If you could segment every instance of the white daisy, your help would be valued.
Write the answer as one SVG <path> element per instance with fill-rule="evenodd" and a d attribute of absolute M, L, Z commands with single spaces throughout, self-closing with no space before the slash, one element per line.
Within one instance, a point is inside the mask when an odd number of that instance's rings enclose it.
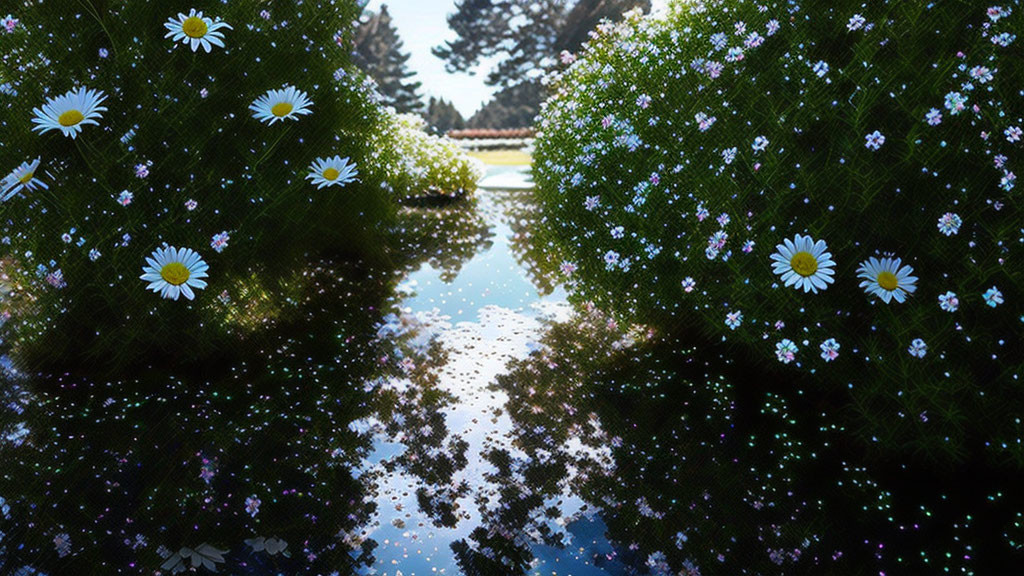
<path fill-rule="evenodd" d="M 147 288 L 155 292 L 160 293 L 162 297 L 175 300 L 181 295 L 190 300 L 195 297 L 193 289 L 203 289 L 208 285 L 202 278 L 207 277 L 208 266 L 202 259 L 198 253 L 191 249 L 170 247 L 163 247 L 155 250 L 152 255 L 146 258 L 148 265 L 143 267 L 144 274 L 139 278 L 150 283 Z"/>
<path fill-rule="evenodd" d="M 827 244 L 822 240 L 815 241 L 810 237 L 797 234 L 793 240 L 785 239 L 783 244 L 777 245 L 776 252 L 770 257 L 774 262 L 772 266 L 775 274 L 780 275 L 786 286 L 793 286 L 806 292 L 815 292 L 826 289 L 827 285 L 834 282 L 834 270 L 835 262 L 831 259 L 831 255 L 827 250 Z"/>
<path fill-rule="evenodd" d="M 5 202 L 24 189 L 28 191 L 34 190 L 37 186 L 46 189 L 49 187 L 43 182 L 34 176 L 40 164 L 40 159 L 38 158 L 32 161 L 23 163 L 4 179 L 0 185 L 0 202 Z"/>
<path fill-rule="evenodd" d="M 352 181 L 356 180 L 357 172 L 355 163 L 349 163 L 348 157 L 335 156 L 331 158 L 318 158 L 310 167 L 310 172 L 306 177 L 320 189 L 333 185 L 343 186 Z"/>
<path fill-rule="evenodd" d="M 286 84 L 282 89 L 269 91 L 264 95 L 260 97 L 249 107 L 254 113 L 254 118 L 270 124 L 289 118 L 298 119 L 299 115 L 311 113 L 312 102 L 308 98 L 306 93 Z"/>
<path fill-rule="evenodd" d="M 98 125 L 97 119 L 101 117 L 101 112 L 105 112 L 107 108 L 99 105 L 107 98 L 101 91 L 81 88 L 77 90 L 72 90 L 59 97 L 50 98 L 42 107 L 33 109 L 35 116 L 31 121 L 36 124 L 33 129 L 44 133 L 50 130 L 58 129 L 66 136 L 75 138 L 82 129 L 83 125 L 89 124 Z"/>
<path fill-rule="evenodd" d="M 907 294 L 913 293 L 916 289 L 917 277 L 911 276 L 913 269 L 909 266 L 901 266 L 901 259 L 888 257 L 880 259 L 872 257 L 860 265 L 858 269 L 858 277 L 864 279 L 859 285 L 869 294 L 874 294 L 888 304 L 893 299 L 901 303 L 905 301 Z"/>
<path fill-rule="evenodd" d="M 214 20 L 204 16 L 202 12 L 191 9 L 188 15 L 179 12 L 176 18 L 172 17 L 163 25 L 170 31 L 164 36 L 176 42 L 180 41 L 190 46 L 194 53 L 201 47 L 209 54 L 212 50 L 212 46 L 224 47 L 222 29 L 232 29 L 230 25 L 218 19 Z"/>

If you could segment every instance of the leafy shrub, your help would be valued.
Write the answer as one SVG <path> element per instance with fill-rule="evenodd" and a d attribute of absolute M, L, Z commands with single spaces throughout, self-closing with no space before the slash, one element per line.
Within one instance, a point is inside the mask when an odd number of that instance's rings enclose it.
<path fill-rule="evenodd" d="M 1024 275 L 1020 198 L 1013 171 L 1020 169 L 1024 107 L 1020 96 L 1024 67 L 1016 55 L 1024 12 L 1017 0 L 986 8 L 970 2 L 767 2 L 707 0 L 675 3 L 664 17 L 629 16 L 620 26 L 603 25 L 573 64 L 552 83 L 555 93 L 542 112 L 535 173 L 548 221 L 579 281 L 579 295 L 633 319 L 734 342 L 737 348 L 773 364 L 781 361 L 797 381 L 853 407 L 859 436 L 869 444 L 957 459 L 982 446 L 994 457 L 1024 461 L 1020 425 Z"/>
<path fill-rule="evenodd" d="M 370 143 L 375 151 L 367 164 L 367 170 L 374 178 L 382 181 L 387 189 L 398 199 L 420 196 L 429 192 L 452 197 L 474 191 L 478 180 L 483 176 L 483 165 L 471 157 L 453 141 L 446 137 L 433 135 L 426 132 L 426 124 L 420 116 L 413 114 L 398 114 L 388 109 L 377 133 Z"/>
<path fill-rule="evenodd" d="M 376 103 L 369 83 L 349 67 L 347 50 L 352 23 L 362 8 L 352 1 L 259 2 L 261 1 L 132 2 L 32 3 L 19 7 L 0 30 L 0 104 L 4 109 L 0 147 L 1 286 L 4 339 L 24 367 L 70 366 L 75 363 L 122 368 L 141 359 L 151 363 L 161 356 L 203 355 L 230 341 L 238 319 L 224 318 L 216 299 L 238 293 L 242 284 L 282 285 L 295 270 L 294 264 L 321 256 L 391 263 L 383 246 L 395 220 L 396 204 L 381 190 L 384 179 L 399 189 L 437 184 L 447 189 L 471 186 L 474 173 L 465 160 L 434 140 L 420 140 Z M 196 302 L 163 300 L 139 278 L 150 254 L 163 245 L 194 249 L 209 266 L 206 290 L 193 290 Z M 104 109 L 70 129 L 40 131 L 44 104 L 79 88 L 91 91 Z M 268 105 L 259 113 L 260 98 L 290 85 L 312 103 L 304 115 L 300 98 L 293 98 L 291 115 L 277 118 Z M 334 185 L 312 177 L 337 167 Z M 202 36 L 192 43 L 189 31 Z"/>

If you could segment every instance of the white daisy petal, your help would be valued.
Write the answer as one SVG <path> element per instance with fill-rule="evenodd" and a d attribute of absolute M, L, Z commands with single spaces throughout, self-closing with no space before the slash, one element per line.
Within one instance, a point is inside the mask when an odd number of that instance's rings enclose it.
<path fill-rule="evenodd" d="M 776 252 L 771 255 L 773 273 L 779 276 L 786 287 L 792 286 L 807 293 L 817 293 L 819 289 L 824 290 L 833 281 L 831 277 L 835 272 L 831 269 L 836 265 L 827 251 L 827 244 L 822 240 L 816 241 L 809 236 L 796 234 L 792 240 L 785 237 L 782 243 L 776 246 Z"/>
<path fill-rule="evenodd" d="M 42 106 L 33 110 L 34 117 L 31 121 L 36 125 L 31 129 L 43 133 L 53 130 L 58 130 L 63 134 L 74 139 L 82 129 L 83 125 L 97 125 L 101 115 L 108 108 L 98 105 L 107 97 L 97 90 L 89 90 L 85 88 L 79 88 L 68 92 L 62 96 L 51 98 Z"/>
<path fill-rule="evenodd" d="M 864 279 L 860 286 L 867 294 L 877 296 L 887 304 L 894 300 L 898 303 L 902 303 L 906 301 L 908 295 L 915 291 L 917 278 L 911 275 L 914 271 L 910 266 L 902 266 L 900 258 L 885 257 L 880 260 L 870 256 L 866 261 L 862 262 L 858 268 L 858 277 Z"/>
<path fill-rule="evenodd" d="M 347 184 L 357 179 L 358 172 L 354 163 L 349 163 L 349 157 L 334 156 L 329 158 L 318 158 L 310 165 L 310 171 L 305 177 L 320 189 L 330 186 L 336 186 L 343 187 Z"/>
<path fill-rule="evenodd" d="M 180 295 L 184 295 L 186 299 L 193 300 L 195 296 L 194 290 L 207 288 L 207 283 L 201 279 L 207 277 L 208 266 L 202 259 L 199 253 L 189 248 L 166 247 L 156 249 L 146 260 L 147 265 L 143 267 L 143 274 L 140 279 L 149 283 L 147 289 L 160 293 L 163 298 L 177 300 Z"/>
<path fill-rule="evenodd" d="M 232 29 L 229 25 L 219 20 L 212 19 L 193 9 L 188 14 L 178 13 L 176 17 L 172 17 L 163 25 L 168 31 L 164 38 L 171 38 L 174 43 L 182 43 L 188 46 L 194 52 L 198 51 L 200 47 L 209 54 L 212 50 L 213 46 L 224 47 L 222 32 L 217 32 L 222 29 Z"/>
<path fill-rule="evenodd" d="M 293 87 L 286 85 L 282 89 L 270 90 L 264 95 L 256 99 L 248 108 L 253 111 L 253 117 L 260 121 L 270 124 L 290 118 L 297 121 L 298 116 L 311 113 L 312 102 L 308 98 L 305 92 L 299 91 Z"/>
<path fill-rule="evenodd" d="M 37 177 L 41 161 L 38 157 L 34 160 L 24 162 L 19 166 L 0 182 L 0 202 L 4 202 L 12 198 L 22 191 L 32 191 L 39 187 L 45 189 L 49 187 Z"/>

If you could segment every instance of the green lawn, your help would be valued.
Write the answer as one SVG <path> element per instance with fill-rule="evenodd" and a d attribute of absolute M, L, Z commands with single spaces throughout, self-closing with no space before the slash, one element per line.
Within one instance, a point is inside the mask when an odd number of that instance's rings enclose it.
<path fill-rule="evenodd" d="M 529 166 L 532 162 L 532 157 L 527 153 L 520 150 L 510 150 L 469 151 L 470 156 L 478 159 L 489 165 L 520 166 Z"/>

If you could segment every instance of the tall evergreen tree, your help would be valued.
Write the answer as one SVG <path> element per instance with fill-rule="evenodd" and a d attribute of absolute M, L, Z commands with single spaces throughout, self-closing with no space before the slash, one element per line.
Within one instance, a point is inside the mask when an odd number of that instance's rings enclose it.
<path fill-rule="evenodd" d="M 392 106 L 399 112 L 419 112 L 423 107 L 422 96 L 418 93 L 422 82 L 409 80 L 416 74 L 407 68 L 407 62 L 410 57 L 409 53 L 402 51 L 403 43 L 393 23 L 386 5 L 382 5 L 379 13 L 367 12 L 361 21 L 355 35 L 353 61 L 358 66 L 376 81 L 386 104 Z"/>
<path fill-rule="evenodd" d="M 454 106 L 451 102 L 442 98 L 438 99 L 430 97 L 425 118 L 432 131 L 439 134 L 444 134 L 451 130 L 458 130 L 466 127 L 466 123 L 462 115 Z"/>
<path fill-rule="evenodd" d="M 534 75 L 562 50 L 576 51 L 587 38 L 587 34 L 603 19 L 616 19 L 623 13 L 635 7 L 650 10 L 650 0 L 460 0 L 456 6 L 456 11 L 448 16 L 449 26 L 457 33 L 457 38 L 433 49 L 434 54 L 445 61 L 447 69 L 451 72 L 470 72 L 483 59 L 499 57 L 498 65 L 488 74 L 487 84 L 508 87 Z"/>

